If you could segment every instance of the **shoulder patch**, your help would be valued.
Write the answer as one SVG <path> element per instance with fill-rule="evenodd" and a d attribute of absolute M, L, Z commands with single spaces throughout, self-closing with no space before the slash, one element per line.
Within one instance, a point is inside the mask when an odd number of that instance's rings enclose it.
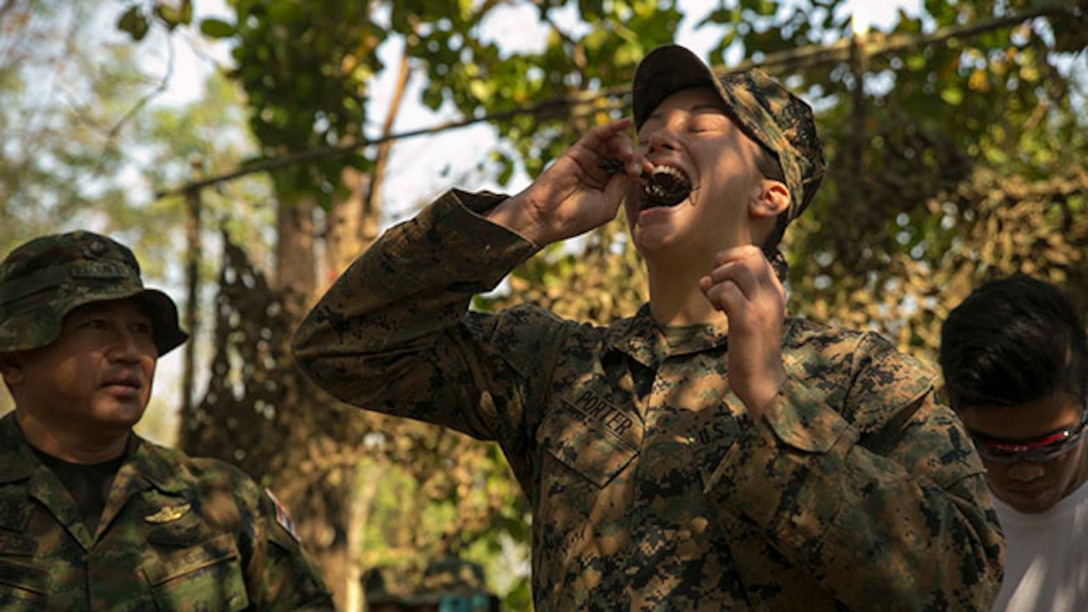
<path fill-rule="evenodd" d="M 265 488 L 265 493 L 273 503 L 275 514 L 275 521 L 282 527 L 297 541 L 299 541 L 299 537 L 296 532 L 293 520 L 290 517 L 285 507 L 272 492 L 269 488 Z"/>

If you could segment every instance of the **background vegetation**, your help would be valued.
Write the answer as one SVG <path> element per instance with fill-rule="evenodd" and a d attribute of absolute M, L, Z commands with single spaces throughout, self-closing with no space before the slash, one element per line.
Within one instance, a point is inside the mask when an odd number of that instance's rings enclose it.
<path fill-rule="evenodd" d="M 725 0 L 715 3 L 644 0 L 369 0 L 226 0 L 225 13 L 201 14 L 202 0 L 0 0 L 0 254 L 36 234 L 85 226 L 109 233 L 136 248 L 154 285 L 173 287 L 197 340 L 162 364 L 183 396 L 164 383 L 141 431 L 191 452 L 235 461 L 274 490 L 289 506 L 344 610 L 361 608 L 361 573 L 380 564 L 392 567 L 409 582 L 433 558 L 455 554 L 481 562 L 510 610 L 528 609 L 526 506 L 496 447 L 430 426 L 383 417 L 338 404 L 296 378 L 284 348 L 301 312 L 392 218 L 420 205 L 387 185 L 393 148 L 487 125 L 496 138 L 465 176 L 447 176 L 451 186 L 518 189 L 589 126 L 624 112 L 631 73 L 645 51 L 676 38 L 681 24 L 696 24 L 709 61 L 725 70 L 758 64 L 801 92 L 816 107 L 830 169 L 820 195 L 787 237 L 792 314 L 887 333 L 903 349 L 932 361 L 940 320 L 980 279 L 1021 271 L 1058 282 L 1085 304 L 1088 185 L 1085 95 L 1088 4 L 1083 0 L 927 0 L 885 32 L 860 28 L 843 0 Z M 617 221 L 587 238 L 552 248 L 513 273 L 502 290 L 477 301 L 482 310 L 530 299 L 571 317 L 605 322 L 631 313 L 645 297 L 641 268 Z M 215 59 L 218 48 L 228 51 L 194 103 L 159 105 L 183 46 Z M 544 35 L 536 46 L 488 26 L 510 11 L 533 15 Z M 395 120 L 409 101 L 440 112 L 449 122 L 397 133 Z M 394 85 L 375 100 L 378 78 Z M 468 140 L 450 156 L 474 150 Z"/>

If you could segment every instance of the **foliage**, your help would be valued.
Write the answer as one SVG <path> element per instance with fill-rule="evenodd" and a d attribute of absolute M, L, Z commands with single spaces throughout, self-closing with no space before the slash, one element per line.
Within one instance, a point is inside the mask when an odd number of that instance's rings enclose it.
<path fill-rule="evenodd" d="M 802 311 L 830 321 L 873 327 L 890 332 L 912 327 L 915 301 L 947 303 L 956 295 L 939 293 L 950 280 L 941 267 L 963 249 L 962 233 L 995 209 L 978 210 L 983 202 L 964 197 L 963 190 L 974 188 L 984 175 L 991 188 L 1005 193 L 1009 181 L 1044 181 L 1053 175 L 1070 175 L 1087 144 L 1082 117 L 1072 105 L 1071 92 L 1083 86 L 1084 72 L 1063 75 L 1051 41 L 1053 24 L 1084 22 L 1084 11 L 1015 24 L 925 47 L 910 47 L 843 63 L 829 71 L 803 70 L 805 84 L 833 104 L 820 118 L 832 168 L 823 194 L 793 230 L 792 252 L 806 256 L 795 258 L 793 276 L 796 303 Z M 901 19 L 893 33 L 873 35 L 875 48 L 898 34 L 911 35 L 925 31 L 927 22 L 939 28 L 981 22 L 1032 8 L 1025 3 L 1012 3 L 1000 13 L 988 2 L 929 3 L 927 16 Z M 899 335 L 904 347 L 921 353 L 935 349 L 934 333 Z M 1019 231 L 1058 231 L 1062 228 L 1048 223 L 1019 227 Z M 922 278 L 934 282 L 927 293 L 908 290 Z M 988 272 L 984 260 L 969 278 L 974 281 Z M 870 85 L 857 96 L 857 73 Z M 1037 195 L 1036 206 L 1048 206 L 1045 195 Z M 823 220 L 850 218 L 849 224 Z M 930 330 L 941 319 L 928 319 Z M 1045 274 L 1046 264 L 1033 270 Z"/>
<path fill-rule="evenodd" d="M 209 19 L 200 24 L 204 34 L 237 40 L 233 53 L 236 67 L 231 76 L 242 84 L 249 98 L 251 130 L 262 146 L 264 156 L 271 157 L 323 147 L 337 147 L 360 137 L 366 124 L 367 85 L 383 67 L 375 54 L 376 47 L 386 39 L 386 31 L 372 21 L 370 2 L 297 2 L 289 0 L 230 0 L 238 18 L 233 24 Z M 312 192 L 316 186 L 326 206 L 328 197 L 339 185 L 340 169 L 348 164 L 365 169 L 370 161 L 363 155 L 338 156 L 310 164 L 299 164 L 274 175 L 280 190 Z"/>
<path fill-rule="evenodd" d="M 85 6 L 72 6 L 65 2 L 21 0 L 9 2 L 0 16 L 0 84 L 4 104 L 0 108 L 0 131 L 5 135 L 0 152 L 0 253 L 5 253 L 30 237 L 58 230 L 58 220 L 66 220 L 68 228 L 88 221 L 89 216 L 81 212 L 91 209 L 119 212 L 134 205 L 116 176 L 123 160 L 122 141 L 117 133 L 126 111 L 124 103 L 134 97 L 147 83 L 133 75 L 132 51 L 127 48 L 102 49 L 89 39 L 96 22 Z M 64 104 L 42 104 L 43 100 L 62 99 Z"/>
<path fill-rule="evenodd" d="M 4 42 L 0 60 L 0 87 L 5 103 L 0 109 L 0 129 L 5 135 L 0 162 L 0 254 L 33 235 L 85 227 L 112 234 L 132 246 L 144 265 L 145 276 L 153 285 L 176 284 L 180 271 L 168 265 L 175 260 L 185 206 L 180 198 L 155 200 L 154 192 L 192 178 L 192 161 L 200 160 L 202 174 L 220 174 L 237 166 L 254 149 L 239 121 L 242 102 L 236 90 L 220 77 L 212 77 L 207 84 L 206 104 L 181 109 L 153 104 L 164 82 L 141 65 L 141 49 L 119 44 L 105 26 L 121 4 L 104 2 L 92 13 L 87 4 L 46 0 L 20 0 L 0 16 L 0 37 Z M 254 217 L 261 222 L 246 224 L 231 222 L 254 247 L 268 240 L 257 233 L 268 217 L 251 211 L 247 202 L 267 200 L 267 190 L 256 180 L 243 180 L 202 194 L 209 219 Z M 162 44 L 165 39 L 147 34 L 147 41 Z M 259 249 L 254 255 L 268 259 Z"/>

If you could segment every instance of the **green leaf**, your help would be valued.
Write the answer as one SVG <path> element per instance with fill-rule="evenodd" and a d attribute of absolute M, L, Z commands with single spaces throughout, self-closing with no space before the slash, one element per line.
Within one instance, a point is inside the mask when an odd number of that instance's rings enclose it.
<path fill-rule="evenodd" d="M 131 36 L 133 40 L 138 42 L 144 38 L 148 32 L 149 26 L 146 17 L 143 15 L 138 6 L 133 6 L 120 17 L 117 27 Z"/>
<path fill-rule="evenodd" d="M 469 83 L 469 88 L 473 96 L 474 96 L 481 102 L 486 104 L 490 101 L 492 91 L 488 82 L 481 79 L 474 79 Z"/>
<path fill-rule="evenodd" d="M 218 19 L 209 18 L 204 20 L 200 24 L 200 30 L 203 35 L 216 39 L 223 39 L 233 37 L 236 33 L 236 29 L 234 25 Z"/>
<path fill-rule="evenodd" d="M 292 0 L 277 0 L 268 4 L 267 9 L 269 18 L 273 23 L 286 24 L 299 19 L 304 14 L 299 2 Z"/>
<path fill-rule="evenodd" d="M 153 10 L 155 15 L 163 22 L 169 31 L 173 31 L 178 25 L 187 24 L 191 21 L 191 7 L 184 4 L 178 8 L 167 4 L 160 3 L 155 5 Z"/>

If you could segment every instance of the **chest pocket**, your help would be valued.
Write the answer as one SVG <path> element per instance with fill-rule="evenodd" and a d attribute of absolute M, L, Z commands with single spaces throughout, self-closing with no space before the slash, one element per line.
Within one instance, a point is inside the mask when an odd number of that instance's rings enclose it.
<path fill-rule="evenodd" d="M 31 564 L 37 548 L 36 541 L 26 534 L 0 529 L 0 609 L 36 609 L 44 606 L 47 582 L 47 576 L 44 570 Z"/>
<path fill-rule="evenodd" d="M 0 551 L 0 609 L 4 610 L 37 609 L 45 609 L 47 586 L 47 576 L 45 571 L 29 564 L 30 558 L 26 559 L 26 563 L 10 558 L 4 558 Z"/>
<path fill-rule="evenodd" d="M 229 533 L 207 536 L 207 530 L 163 529 L 148 534 L 148 540 L 156 552 L 156 558 L 144 566 L 144 574 L 150 584 L 157 608 L 165 610 L 237 610 L 246 608 L 249 604 L 242 568 L 242 561 L 233 535 Z M 196 537 L 198 542 L 187 541 Z"/>
<path fill-rule="evenodd" d="M 631 442 L 622 438 L 595 419 L 589 418 L 566 404 L 554 408 L 540 425 L 537 434 L 537 442 L 549 455 L 597 486 L 603 488 L 639 454 L 638 448 Z"/>

